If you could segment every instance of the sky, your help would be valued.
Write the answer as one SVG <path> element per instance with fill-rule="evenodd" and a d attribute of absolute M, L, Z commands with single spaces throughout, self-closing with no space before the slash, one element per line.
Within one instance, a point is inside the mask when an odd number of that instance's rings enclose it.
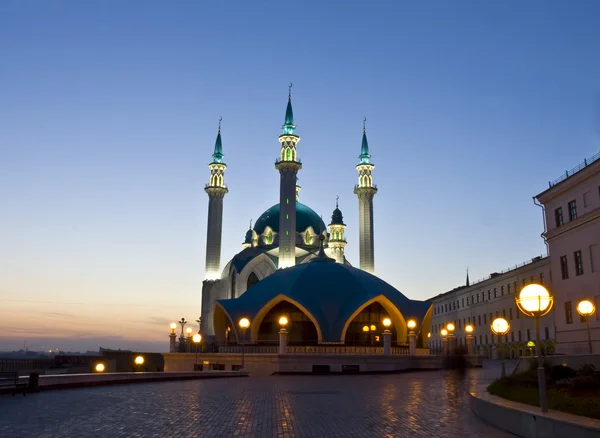
<path fill-rule="evenodd" d="M 544 254 L 542 211 L 532 200 L 552 180 L 600 150 L 600 3 L 593 1 L 551 1 L 297 2 L 97 1 L 4 1 L 0 3 L 0 350 L 55 348 L 81 350 L 103 347 L 166 351 L 169 322 L 183 318 L 193 321 L 199 317 L 206 241 L 208 167 L 221 116 L 223 148 L 227 165 L 221 267 L 240 250 L 249 222 L 278 201 L 279 175 L 274 168 L 290 82 L 299 143 L 301 200 L 329 221 L 337 194 L 347 228 L 346 258 L 358 266 L 358 201 L 353 193 L 364 116 L 378 191 L 374 203 L 376 274 L 413 299 L 426 299 L 463 284 L 468 266 L 472 281 Z"/>

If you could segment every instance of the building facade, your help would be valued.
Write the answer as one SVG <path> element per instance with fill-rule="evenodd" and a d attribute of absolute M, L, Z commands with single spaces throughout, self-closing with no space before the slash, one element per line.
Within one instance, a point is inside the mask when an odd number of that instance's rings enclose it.
<path fill-rule="evenodd" d="M 577 312 L 576 307 L 581 300 L 588 299 L 595 303 L 596 313 L 589 318 L 589 331 L 595 353 L 600 353 L 600 320 L 598 309 L 600 302 L 600 153 L 548 184 L 549 188 L 533 198 L 543 206 L 545 230 L 543 236 L 548 245 L 554 300 L 554 314 L 556 329 L 557 352 L 567 354 L 583 354 L 589 352 L 587 323 Z"/>
<path fill-rule="evenodd" d="M 535 342 L 535 326 L 533 318 L 529 318 L 519 312 L 516 305 L 515 296 L 525 285 L 533 283 L 542 284 L 551 291 L 549 257 L 538 256 L 521 265 L 499 273 L 492 273 L 488 278 L 470 284 L 468 277 L 465 285 L 432 298 L 432 316 L 431 335 L 428 344 L 431 351 L 441 351 L 442 345 L 441 330 L 451 322 L 455 325 L 454 335 L 458 346 L 466 345 L 465 325 L 473 325 L 474 344 L 477 354 L 492 358 L 498 357 L 499 338 L 491 332 L 491 322 L 498 317 L 504 317 L 510 324 L 510 331 L 503 337 L 502 342 L 506 357 L 517 357 L 532 354 L 532 345 L 527 342 Z M 552 312 L 540 320 L 540 336 L 544 351 L 552 351 L 554 347 L 555 331 Z"/>

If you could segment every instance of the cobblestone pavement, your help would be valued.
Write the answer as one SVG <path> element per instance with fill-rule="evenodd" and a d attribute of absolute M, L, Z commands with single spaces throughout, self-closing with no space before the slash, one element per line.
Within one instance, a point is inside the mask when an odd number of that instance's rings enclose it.
<path fill-rule="evenodd" d="M 468 409 L 466 392 L 473 383 L 491 379 L 500 372 L 496 364 L 489 369 L 471 370 L 462 378 L 452 371 L 435 371 L 385 375 L 341 376 L 281 376 L 181 381 L 111 386 L 43 392 L 25 397 L 0 394 L 0 437 L 25 437 L 29 438 L 58 437 L 399 437 L 480 437 L 491 438 L 512 436 L 479 421 Z"/>

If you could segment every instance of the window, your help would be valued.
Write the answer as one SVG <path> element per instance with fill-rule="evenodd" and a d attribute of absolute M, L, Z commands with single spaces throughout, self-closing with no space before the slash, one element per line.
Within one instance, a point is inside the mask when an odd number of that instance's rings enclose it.
<path fill-rule="evenodd" d="M 480 301 L 480 297 L 478 293 L 477 295 L 477 303 L 481 302 Z"/>
<path fill-rule="evenodd" d="M 247 289 L 251 288 L 254 285 L 259 282 L 259 278 L 255 273 L 254 271 L 248 276 L 247 285 Z"/>
<path fill-rule="evenodd" d="M 513 313 L 512 308 L 509 308 L 509 317 L 512 322 L 513 319 Z"/>
<path fill-rule="evenodd" d="M 521 342 L 522 340 L 522 334 L 520 330 L 518 332 L 518 341 Z"/>
<path fill-rule="evenodd" d="M 526 284 L 526 279 L 523 278 L 522 281 L 522 285 L 525 286 Z"/>
<path fill-rule="evenodd" d="M 509 284 L 511 283 L 507 284 L 507 294 L 509 294 L 510 296 L 511 290 L 511 284 Z"/>
<path fill-rule="evenodd" d="M 490 324 L 492 323 L 493 319 L 493 314 L 490 312 L 489 316 L 490 314 L 489 320 Z"/>
<path fill-rule="evenodd" d="M 491 292 L 492 291 L 488 290 L 488 300 L 491 300 Z"/>
<path fill-rule="evenodd" d="M 559 227 L 563 225 L 563 216 L 562 207 L 560 207 L 555 210 L 555 219 L 556 227 Z"/>
<path fill-rule="evenodd" d="M 503 297 L 504 293 L 504 285 L 502 285 L 501 288 L 501 294 Z"/>
<path fill-rule="evenodd" d="M 545 340 L 549 340 L 550 336 L 549 335 L 549 328 L 547 327 L 545 327 Z"/>
<path fill-rule="evenodd" d="M 574 251 L 575 268 L 576 277 L 583 274 L 583 269 L 582 254 L 581 250 L 579 250 L 575 252 Z"/>
<path fill-rule="evenodd" d="M 478 325 L 481 326 L 481 315 L 478 315 Z"/>
<path fill-rule="evenodd" d="M 511 342 L 514 342 L 514 332 L 511 332 Z"/>
<path fill-rule="evenodd" d="M 467 297 L 467 306 L 469 306 L 469 297 Z"/>
<path fill-rule="evenodd" d="M 565 311 L 565 316 L 566 324 L 571 324 L 573 323 L 572 312 L 572 305 L 571 301 L 568 301 L 564 303 Z"/>
<path fill-rule="evenodd" d="M 484 319 L 483 320 L 485 325 L 487 325 L 487 314 L 484 314 L 483 317 Z"/>
<path fill-rule="evenodd" d="M 465 308 L 464 307 L 464 298 L 462 298 L 461 303 L 461 307 Z"/>
<path fill-rule="evenodd" d="M 286 198 L 286 204 L 289 204 L 289 198 Z"/>
<path fill-rule="evenodd" d="M 503 309 L 502 314 L 504 319 L 506 319 L 506 311 L 507 310 Z"/>
<path fill-rule="evenodd" d="M 540 272 L 539 277 L 539 284 L 543 285 L 544 283 L 544 273 L 542 272 Z"/>
<path fill-rule="evenodd" d="M 516 280 L 513 284 L 514 286 L 514 293 L 516 294 L 518 293 L 517 282 Z"/>
<path fill-rule="evenodd" d="M 565 255 L 566 256 L 561 256 L 560 260 L 561 270 L 562 280 L 567 279 L 569 278 L 568 269 L 568 265 L 567 256 Z"/>
<path fill-rule="evenodd" d="M 488 344 L 488 336 L 486 333 L 485 338 L 485 343 Z"/>
<path fill-rule="evenodd" d="M 286 220 L 289 219 L 289 215 L 287 213 L 286 216 Z"/>
<path fill-rule="evenodd" d="M 497 298 L 497 290 L 498 289 L 494 288 L 494 298 Z"/>
<path fill-rule="evenodd" d="M 577 210 L 576 201 L 574 200 L 570 202 L 569 202 L 568 206 L 569 210 L 569 220 L 571 221 L 576 219 L 577 217 Z"/>
<path fill-rule="evenodd" d="M 527 340 L 530 341 L 531 339 L 530 333 L 530 329 L 527 329 Z"/>
<path fill-rule="evenodd" d="M 518 308 L 516 308 L 516 318 L 519 319 L 520 317 L 520 312 Z"/>
<path fill-rule="evenodd" d="M 533 284 L 535 280 L 533 275 L 532 277 L 531 275 L 530 280 L 530 284 Z"/>
<path fill-rule="evenodd" d="M 461 329 L 461 321 L 459 318 L 458 323 L 458 329 Z"/>

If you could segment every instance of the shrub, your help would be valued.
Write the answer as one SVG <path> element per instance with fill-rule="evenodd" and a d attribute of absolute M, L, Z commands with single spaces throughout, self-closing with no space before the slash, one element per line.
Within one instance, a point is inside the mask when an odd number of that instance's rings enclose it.
<path fill-rule="evenodd" d="M 581 366 L 577 372 L 578 377 L 579 376 L 591 376 L 595 374 L 596 370 L 594 365 L 592 364 L 585 364 Z"/>
<path fill-rule="evenodd" d="M 585 376 L 578 376 L 574 378 L 571 389 L 575 391 L 582 390 L 589 390 L 600 389 L 600 378 L 593 375 L 589 375 Z"/>
<path fill-rule="evenodd" d="M 551 380 L 556 382 L 560 380 L 573 378 L 577 374 L 575 370 L 565 365 L 558 365 L 552 367 L 550 373 Z"/>

